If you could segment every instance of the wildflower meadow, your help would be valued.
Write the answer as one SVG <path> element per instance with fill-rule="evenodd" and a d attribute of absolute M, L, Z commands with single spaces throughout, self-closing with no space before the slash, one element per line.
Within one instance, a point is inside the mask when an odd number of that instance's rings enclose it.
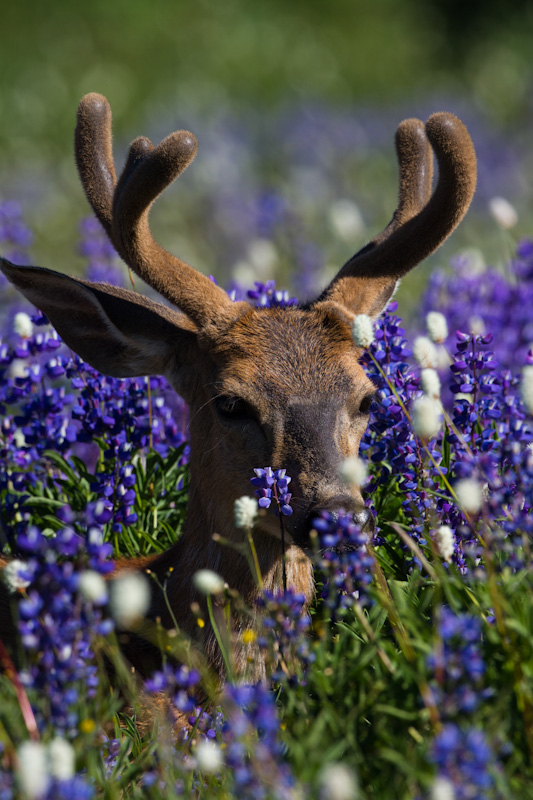
<path fill-rule="evenodd" d="M 114 558 L 162 553 L 178 538 L 186 512 L 189 472 L 187 408 L 161 377 L 116 379 L 98 373 L 67 348 L 45 318 L 4 282 L 0 284 L 0 531 L 6 596 L 19 632 L 13 641 L 0 618 L 0 800 L 15 798 L 85 800 L 91 798 L 199 798 L 360 800 L 480 800 L 484 798 L 533 798 L 533 316 L 533 241 L 521 240 L 503 266 L 486 267 L 470 252 L 458 253 L 445 268 L 434 270 L 421 298 L 419 314 L 406 332 L 394 300 L 375 324 L 356 318 L 353 338 L 366 349 L 361 363 L 376 389 L 359 458 L 343 463 L 343 480 L 363 488 L 366 505 L 376 519 L 376 532 L 366 534 L 348 515 L 323 512 L 314 520 L 311 540 L 317 592 L 310 611 L 285 578 L 275 592 L 263 591 L 255 609 L 243 609 L 237 592 L 209 570 L 195 574 L 195 585 L 205 595 L 208 617 L 195 607 L 198 641 L 154 624 L 148 635 L 161 651 L 161 666 L 143 681 L 133 674 L 120 648 L 126 633 L 141 629 L 149 600 L 150 573 L 126 572 L 110 584 Z M 282 465 L 257 464 L 250 472 L 250 495 L 236 502 L 235 521 L 255 579 L 253 524 L 258 514 L 291 515 L 291 477 Z M 80 247 L 88 279 L 120 284 L 128 280 L 96 220 L 82 223 Z M 0 203 L 1 253 L 16 263 L 29 263 L 32 238 L 16 202 Z M 253 262 L 234 275 L 229 296 L 265 306 L 294 304 L 297 300 L 270 280 L 243 285 Z M 271 264 L 275 225 L 288 223 L 278 197 L 262 194 L 262 225 L 254 259 Z M 207 623 L 214 625 L 230 679 L 222 686 L 198 645 Z M 234 637 L 249 653 L 250 674 L 259 650 L 268 668 L 260 682 L 235 672 L 230 650 Z M 284 231 L 315 279 L 316 257 L 294 220 Z M 359 225 L 353 205 L 336 206 L 335 224 L 350 237 Z M 234 632 L 227 623 L 235 607 L 251 622 Z"/>

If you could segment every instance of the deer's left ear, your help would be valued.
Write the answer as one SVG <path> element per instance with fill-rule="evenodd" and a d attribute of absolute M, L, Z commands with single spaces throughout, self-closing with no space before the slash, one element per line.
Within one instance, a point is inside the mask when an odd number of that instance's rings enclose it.
<path fill-rule="evenodd" d="M 22 294 L 46 315 L 67 345 L 98 371 L 114 377 L 129 377 L 154 374 L 167 375 L 174 373 L 183 365 L 193 363 L 200 353 L 195 324 L 184 315 L 134 292 L 109 285 L 84 282 L 44 268 L 15 266 L 8 261 L 0 258 L 0 269 Z"/>

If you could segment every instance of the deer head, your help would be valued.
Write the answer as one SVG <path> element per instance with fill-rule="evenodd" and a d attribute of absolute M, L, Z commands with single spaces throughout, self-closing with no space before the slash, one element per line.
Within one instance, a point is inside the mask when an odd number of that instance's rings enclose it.
<path fill-rule="evenodd" d="M 79 104 L 75 141 L 76 161 L 87 198 L 119 254 L 133 271 L 175 307 L 177 311 L 127 289 L 75 279 L 47 269 L 16 266 L 1 258 L 0 267 L 9 280 L 46 315 L 68 345 L 98 371 L 117 377 L 163 374 L 190 405 L 191 485 L 187 520 L 182 538 L 168 551 L 150 564 L 161 576 L 173 567 L 167 591 L 176 619 L 186 629 L 191 627 L 190 602 L 196 598 L 191 578 L 198 568 L 208 567 L 218 572 L 250 602 L 256 589 L 245 560 L 211 539 L 214 532 L 233 539 L 242 534 L 233 528 L 234 499 L 249 493 L 253 468 L 261 466 L 285 467 L 292 478 L 294 514 L 286 520 L 288 543 L 288 583 L 311 597 L 313 574 L 306 554 L 311 520 L 319 510 L 343 508 L 369 529 L 374 523 L 357 488 L 348 489 L 339 478 L 339 465 L 349 456 L 357 455 L 374 389 L 359 363 L 361 352 L 352 341 L 351 325 L 354 315 L 363 313 L 375 318 L 385 308 L 400 278 L 444 242 L 466 213 L 474 191 L 476 176 L 475 151 L 465 126 L 451 113 L 436 113 L 425 124 L 413 118 L 401 123 L 395 136 L 400 175 L 399 204 L 389 225 L 364 248 L 350 259 L 316 300 L 301 307 L 255 308 L 244 302 L 232 302 L 224 291 L 189 265 L 167 252 L 152 238 L 147 217 L 154 199 L 193 161 L 198 143 L 191 132 L 174 132 L 155 147 L 146 137 L 133 140 L 122 174 L 117 181 L 112 155 L 110 107 L 105 97 L 89 93 Z M 254 533 L 262 572 L 267 589 L 281 584 L 281 548 L 277 520 L 268 515 L 258 520 Z M 154 592 L 152 613 L 172 625 L 163 600 Z M 432 196 L 432 150 L 440 167 L 437 186 Z"/>

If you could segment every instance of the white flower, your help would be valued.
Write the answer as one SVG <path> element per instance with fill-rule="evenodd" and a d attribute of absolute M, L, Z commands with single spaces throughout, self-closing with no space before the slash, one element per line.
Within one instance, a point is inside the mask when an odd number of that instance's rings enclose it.
<path fill-rule="evenodd" d="M 329 219 L 330 225 L 335 234 L 347 242 L 351 242 L 363 233 L 365 227 L 362 216 L 358 207 L 353 201 L 346 199 L 340 199 L 331 204 L 329 211 Z"/>
<path fill-rule="evenodd" d="M 112 616 L 120 627 L 129 628 L 138 623 L 145 614 L 150 604 L 151 595 L 148 580 L 142 573 L 133 571 L 123 571 L 111 582 L 110 591 L 110 608 Z"/>
<path fill-rule="evenodd" d="M 94 527 L 90 527 L 88 533 L 88 543 L 92 545 L 98 546 L 102 544 L 104 540 L 102 531 L 98 528 Z M 103 500 L 98 500 L 95 506 L 95 514 L 101 514 L 105 509 L 105 504 Z"/>
<path fill-rule="evenodd" d="M 518 221 L 518 215 L 515 209 L 509 201 L 502 197 L 494 197 L 489 202 L 489 210 L 493 218 L 502 229 L 509 229 L 515 226 Z"/>
<path fill-rule="evenodd" d="M 344 460 L 339 467 L 339 473 L 342 479 L 347 483 L 356 486 L 361 486 L 366 482 L 367 476 L 367 470 L 365 462 L 357 456 L 352 456 Z"/>
<path fill-rule="evenodd" d="M 58 780 L 63 781 L 68 780 L 74 776 L 75 770 L 75 753 L 71 743 L 60 737 L 55 737 L 48 745 L 47 750 L 50 774 Z"/>
<path fill-rule="evenodd" d="M 193 577 L 193 582 L 196 589 L 204 595 L 218 594 L 224 591 L 225 583 L 223 578 L 214 571 L 207 569 L 203 569 L 196 572 Z"/>
<path fill-rule="evenodd" d="M 258 509 L 258 504 L 256 499 L 249 496 L 243 496 L 235 501 L 234 508 L 234 520 L 236 528 L 252 528 L 256 517 Z"/>
<path fill-rule="evenodd" d="M 40 742 L 30 741 L 25 741 L 19 748 L 17 752 L 17 765 L 16 769 L 18 782 L 22 791 L 22 795 L 30 800 L 37 800 L 47 794 L 50 782 L 50 778 L 48 770 L 48 760 L 45 748 Z"/>
<path fill-rule="evenodd" d="M 243 260 L 238 260 L 232 269 L 231 276 L 236 283 L 242 286 L 254 285 L 254 281 L 258 279 L 257 269 L 248 262 Z"/>
<path fill-rule="evenodd" d="M 352 326 L 352 335 L 356 345 L 363 347 L 369 347 L 374 340 L 374 330 L 371 318 L 365 314 L 357 314 L 354 318 Z"/>
<path fill-rule="evenodd" d="M 101 498 L 96 501 L 94 508 L 94 517 L 96 518 L 104 513 L 109 504 Z M 99 536 L 101 541 L 103 537 L 101 533 L 97 528 L 93 528 L 90 533 L 95 538 L 95 544 L 97 539 Z"/>
<path fill-rule="evenodd" d="M 421 386 L 425 394 L 434 399 L 440 399 L 441 382 L 438 373 L 432 368 L 423 368 L 420 375 L 421 381 Z"/>
<path fill-rule="evenodd" d="M 422 336 L 415 337 L 413 344 L 413 356 L 421 367 L 436 367 L 438 363 L 438 354 L 437 349 L 434 344 L 429 338 Z"/>
<path fill-rule="evenodd" d="M 13 380 L 17 378 L 24 378 L 28 376 L 31 372 L 30 367 L 25 359 L 14 359 L 8 367 L 7 372 L 7 376 Z"/>
<path fill-rule="evenodd" d="M 330 763 L 323 768 L 320 775 L 320 783 L 321 789 L 320 794 L 321 800 L 356 800 L 358 793 L 358 785 L 356 777 L 353 771 L 347 766 L 341 763 Z"/>
<path fill-rule="evenodd" d="M 16 334 L 23 338 L 30 339 L 33 333 L 33 324 L 28 314 L 24 312 L 18 312 L 15 316 L 13 322 L 13 329 Z"/>
<path fill-rule="evenodd" d="M 258 272 L 261 275 L 270 274 L 274 271 L 279 259 L 278 251 L 274 243 L 268 239 L 260 238 L 256 238 L 251 241 L 248 247 L 248 259 L 256 272 L 256 280 Z"/>
<path fill-rule="evenodd" d="M 3 579 L 9 591 L 13 593 L 30 585 L 31 581 L 20 574 L 26 572 L 28 569 L 28 565 L 24 562 L 18 559 L 14 559 L 5 566 L 2 575 Z"/>
<path fill-rule="evenodd" d="M 435 531 L 435 540 L 440 554 L 445 561 L 450 562 L 454 553 L 455 543 L 454 533 L 450 527 L 446 525 L 442 525 Z"/>
<path fill-rule="evenodd" d="M 426 326 L 429 337 L 434 343 L 443 343 L 448 336 L 448 326 L 446 318 L 441 312 L 431 311 L 426 315 Z"/>
<path fill-rule="evenodd" d="M 20 428 L 17 428 L 13 434 L 14 441 L 16 446 L 21 449 L 27 445 L 24 433 L 22 432 Z"/>
<path fill-rule="evenodd" d="M 438 776 L 435 780 L 431 789 L 431 795 L 430 800 L 455 800 L 456 796 L 453 784 L 448 779 L 441 776 Z"/>
<path fill-rule="evenodd" d="M 533 365 L 526 365 L 522 371 L 522 379 L 520 388 L 522 399 L 526 408 L 530 414 L 533 414 Z"/>
<path fill-rule="evenodd" d="M 474 514 L 479 512 L 481 508 L 483 498 L 481 485 L 476 480 L 469 478 L 459 480 L 455 485 L 454 490 L 458 502 L 463 511 Z"/>
<path fill-rule="evenodd" d="M 461 252 L 460 256 L 462 264 L 461 266 L 462 274 L 467 277 L 474 277 L 482 275 L 487 270 L 487 265 L 482 251 L 478 248 L 467 248 Z"/>
<path fill-rule="evenodd" d="M 70 660 L 72 653 L 73 648 L 71 644 L 63 644 L 58 648 L 57 653 L 57 657 L 59 661 L 64 663 Z"/>
<path fill-rule="evenodd" d="M 197 765 L 200 770 L 206 773 L 215 773 L 221 768 L 224 762 L 222 752 L 220 746 L 210 740 L 204 739 L 197 746 L 195 753 Z"/>
<path fill-rule="evenodd" d="M 413 427 L 416 433 L 423 439 L 429 439 L 436 435 L 441 428 L 442 416 L 442 406 L 440 402 L 426 395 L 422 395 L 414 400 L 411 406 L 411 414 Z"/>
<path fill-rule="evenodd" d="M 107 586 L 105 581 L 100 574 L 92 570 L 86 570 L 80 575 L 78 587 L 84 599 L 96 605 L 102 605 L 106 603 L 108 598 Z"/>
<path fill-rule="evenodd" d="M 480 336 L 484 335 L 486 332 L 486 328 L 485 323 L 482 317 L 478 316 L 472 316 L 468 322 L 468 329 L 473 335 Z"/>
<path fill-rule="evenodd" d="M 451 362 L 450 356 L 445 346 L 443 345 L 437 345 L 437 368 L 440 370 L 448 370 Z"/>

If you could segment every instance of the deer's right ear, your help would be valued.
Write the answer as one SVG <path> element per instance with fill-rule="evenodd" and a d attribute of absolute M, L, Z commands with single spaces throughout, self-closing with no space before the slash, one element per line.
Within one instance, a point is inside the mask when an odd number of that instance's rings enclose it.
<path fill-rule="evenodd" d="M 185 315 L 130 291 L 110 285 L 80 281 L 45 268 L 16 266 L 0 257 L 0 269 L 21 293 L 46 315 L 65 343 L 85 361 L 102 373 L 115 377 L 130 377 L 153 374 L 167 375 L 198 357 L 198 341 L 196 325 Z"/>

